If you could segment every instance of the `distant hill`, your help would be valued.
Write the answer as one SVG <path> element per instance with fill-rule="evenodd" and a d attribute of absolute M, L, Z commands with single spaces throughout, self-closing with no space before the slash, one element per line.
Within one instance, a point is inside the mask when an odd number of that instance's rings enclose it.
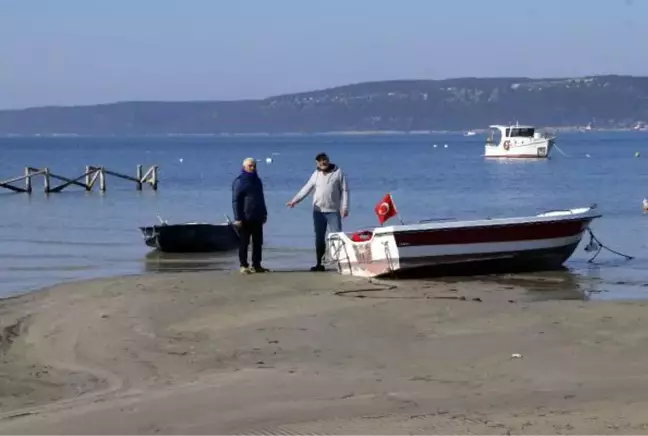
<path fill-rule="evenodd" d="M 309 92 L 278 96 L 260 100 L 193 102 L 132 102 L 70 107 L 47 107 L 0 111 L 0 134 L 65 134 L 100 135 L 260 133 L 306 133 L 340 131 L 390 131 L 459 130 L 485 128 L 490 124 L 516 122 L 541 126 L 584 126 L 591 122 L 597 127 L 628 127 L 648 119 L 648 77 L 618 76 L 593 76 L 581 78 L 531 79 L 527 78 L 463 78 L 440 80 L 406 80 L 362 83 Z"/>

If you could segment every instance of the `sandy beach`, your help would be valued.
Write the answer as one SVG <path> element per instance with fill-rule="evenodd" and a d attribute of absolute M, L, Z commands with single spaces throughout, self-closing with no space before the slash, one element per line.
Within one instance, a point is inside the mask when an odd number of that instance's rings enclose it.
<path fill-rule="evenodd" d="M 401 434 L 405 433 L 520 434 L 639 434 L 648 432 L 648 327 L 647 302 L 601 302 L 530 298 L 524 280 L 514 285 L 492 281 L 375 283 L 328 274 L 290 272 L 248 276 L 225 272 L 200 272 L 128 277 L 71 283 L 0 302 L 0 432 L 4 434 L 149 434 L 154 433 L 215 434 Z M 560 279 L 545 281 L 547 292 L 561 287 Z"/>

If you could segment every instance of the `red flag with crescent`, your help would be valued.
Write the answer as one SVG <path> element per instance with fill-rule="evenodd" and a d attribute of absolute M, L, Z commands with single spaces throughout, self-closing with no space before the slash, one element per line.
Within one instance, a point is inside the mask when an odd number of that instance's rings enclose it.
<path fill-rule="evenodd" d="M 374 209 L 377 216 L 378 220 L 381 225 L 388 220 L 398 214 L 398 212 L 392 199 L 391 194 L 387 193 L 380 202 L 378 202 Z"/>

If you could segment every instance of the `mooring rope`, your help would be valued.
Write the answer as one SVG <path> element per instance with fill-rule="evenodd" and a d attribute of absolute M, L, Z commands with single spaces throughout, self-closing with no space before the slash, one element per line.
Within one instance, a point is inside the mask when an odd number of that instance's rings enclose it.
<path fill-rule="evenodd" d="M 590 236 L 590 241 L 585 248 L 585 252 L 597 251 L 588 261 L 588 263 L 593 263 L 594 260 L 601 252 L 604 249 L 614 254 L 616 254 L 629 260 L 634 259 L 634 257 L 629 255 L 624 254 L 618 251 L 612 249 L 603 244 L 594 234 L 592 230 L 589 227 L 587 230 Z"/>
<path fill-rule="evenodd" d="M 562 151 L 560 147 L 556 144 L 554 144 L 554 148 L 558 150 L 562 155 L 566 157 L 570 157 L 570 156 L 566 154 L 566 153 Z"/>

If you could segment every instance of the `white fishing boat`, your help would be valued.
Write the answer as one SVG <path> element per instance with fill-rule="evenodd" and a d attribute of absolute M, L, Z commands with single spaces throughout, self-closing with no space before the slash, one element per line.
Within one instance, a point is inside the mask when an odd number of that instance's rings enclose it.
<path fill-rule="evenodd" d="M 487 140 L 485 147 L 485 157 L 506 158 L 548 158 L 555 144 L 556 138 L 543 133 L 537 132 L 534 126 L 525 126 L 517 124 L 508 126 L 500 125 L 491 125 L 490 128 L 494 129 Z"/>
<path fill-rule="evenodd" d="M 464 136 L 475 136 L 476 134 L 476 132 L 471 130 L 466 132 L 465 131 Z"/>
<path fill-rule="evenodd" d="M 370 278 L 377 277 L 428 277 L 448 275 L 466 275 L 559 269 L 576 249 L 593 219 L 602 217 L 595 205 L 589 207 L 545 212 L 534 216 L 460 221 L 456 220 L 424 221 L 414 224 L 404 224 L 378 227 L 374 229 L 351 233 L 338 232 L 328 235 L 328 257 L 341 274 Z"/>

